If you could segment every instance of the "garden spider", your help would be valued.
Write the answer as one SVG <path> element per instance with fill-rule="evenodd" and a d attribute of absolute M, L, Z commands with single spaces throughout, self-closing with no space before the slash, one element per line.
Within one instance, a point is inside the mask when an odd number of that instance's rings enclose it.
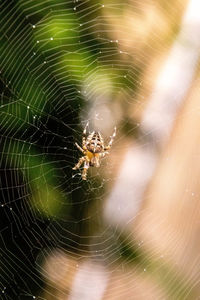
<path fill-rule="evenodd" d="M 90 133 L 86 139 L 86 133 L 89 123 L 87 123 L 83 131 L 82 143 L 82 147 L 80 147 L 76 142 L 75 144 L 78 149 L 85 155 L 79 159 L 78 163 L 74 166 L 73 170 L 79 169 L 82 164 L 84 163 L 84 165 L 82 173 L 82 180 L 86 180 L 87 176 L 87 172 L 89 167 L 99 167 L 100 165 L 100 158 L 102 158 L 109 154 L 108 149 L 109 151 L 111 147 L 114 139 L 116 135 L 116 127 L 114 128 L 114 132 L 112 136 L 111 137 L 110 141 L 107 146 L 104 146 L 104 141 L 99 131 L 92 131 L 94 132 Z"/>

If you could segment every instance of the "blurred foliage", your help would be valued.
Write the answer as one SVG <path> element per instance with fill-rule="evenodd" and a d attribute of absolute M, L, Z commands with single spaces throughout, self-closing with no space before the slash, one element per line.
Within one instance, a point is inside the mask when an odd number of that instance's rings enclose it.
<path fill-rule="evenodd" d="M 41 280 L 36 280 L 39 274 L 35 264 L 36 258 L 42 248 L 54 246 L 69 249 L 79 249 L 78 245 L 85 230 L 85 225 L 82 221 L 87 210 L 89 200 L 85 201 L 80 181 L 76 178 L 72 178 L 72 163 L 74 139 L 80 138 L 79 119 L 79 111 L 84 104 L 86 87 L 88 94 L 92 91 L 108 84 L 112 90 L 113 80 L 120 83 L 119 69 L 110 68 L 110 63 L 116 59 L 117 47 L 102 39 L 97 36 L 96 18 L 101 17 L 102 3 L 80 1 L 76 9 L 74 1 L 55 1 L 35 2 L 29 1 L 2 1 L 1 6 L 0 20 L 1 36 L 0 42 L 1 64 L 0 82 L 1 86 L 1 105 L 0 109 L 1 123 L 1 149 L 2 201 L 2 229 L 7 235 L 2 234 L 1 253 L 9 249 L 9 254 L 4 257 L 4 264 L 9 265 L 9 261 L 13 260 L 16 271 L 9 271 L 14 275 L 19 274 L 12 285 L 7 273 L 2 271 L 5 279 L 0 284 L 7 287 L 6 294 L 12 298 L 19 294 L 21 299 L 26 299 L 26 293 L 34 294 L 35 290 L 40 289 L 42 284 Z M 108 53 L 108 60 L 101 61 L 98 54 L 105 49 Z M 63 230 L 64 242 L 59 228 L 60 238 L 56 238 L 56 232 L 59 223 Z M 31 278 L 25 280 L 29 269 L 32 273 Z M 21 265 L 18 261 L 24 261 L 27 266 Z"/>

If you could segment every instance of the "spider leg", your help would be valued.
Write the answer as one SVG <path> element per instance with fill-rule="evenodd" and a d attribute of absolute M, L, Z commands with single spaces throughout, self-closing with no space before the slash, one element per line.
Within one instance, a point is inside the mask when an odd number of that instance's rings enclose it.
<path fill-rule="evenodd" d="M 80 158 L 78 162 L 72 169 L 74 170 L 79 169 L 82 164 L 85 160 L 85 157 L 84 156 Z"/>
<path fill-rule="evenodd" d="M 85 180 L 87 179 L 87 173 L 89 166 L 89 161 L 85 161 L 83 170 L 82 175 L 82 179 Z"/>
<path fill-rule="evenodd" d="M 111 147 L 113 142 L 116 135 L 116 127 L 114 127 L 114 130 L 113 135 L 112 135 L 109 143 L 108 146 L 104 147 L 104 150 L 109 150 Z"/>
<path fill-rule="evenodd" d="M 76 143 L 75 144 L 76 146 L 84 155 L 85 151 Z"/>
<path fill-rule="evenodd" d="M 109 154 L 109 152 L 108 151 L 104 151 L 104 152 L 100 154 L 101 158 L 102 158 Z"/>
<path fill-rule="evenodd" d="M 89 123 L 88 121 L 83 131 L 82 143 L 82 147 L 84 148 L 86 143 L 86 136 L 87 128 L 89 124 Z"/>

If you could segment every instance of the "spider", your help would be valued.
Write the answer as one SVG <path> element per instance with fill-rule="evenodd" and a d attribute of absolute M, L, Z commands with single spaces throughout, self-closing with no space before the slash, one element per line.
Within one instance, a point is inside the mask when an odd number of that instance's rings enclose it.
<path fill-rule="evenodd" d="M 100 165 L 100 159 L 104 157 L 109 154 L 108 149 L 109 151 L 111 147 L 114 139 L 116 135 L 116 127 L 114 128 L 114 132 L 107 146 L 104 146 L 104 141 L 99 131 L 94 131 L 87 136 L 87 139 L 86 136 L 87 128 L 89 124 L 90 123 L 87 123 L 83 131 L 82 143 L 82 147 L 80 147 L 76 142 L 75 144 L 78 149 L 82 152 L 84 156 L 81 157 L 78 162 L 73 168 L 73 170 L 79 169 L 84 162 L 84 165 L 82 173 L 82 179 L 85 180 L 87 179 L 87 172 L 89 167 L 99 167 Z"/>

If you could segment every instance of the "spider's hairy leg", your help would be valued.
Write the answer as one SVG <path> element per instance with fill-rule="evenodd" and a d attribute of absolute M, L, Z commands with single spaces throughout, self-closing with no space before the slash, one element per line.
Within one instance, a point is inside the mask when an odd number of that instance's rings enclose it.
<path fill-rule="evenodd" d="M 85 151 L 76 143 L 75 144 L 76 146 L 84 155 Z"/>
<path fill-rule="evenodd" d="M 112 136 L 109 138 L 111 138 L 109 143 L 108 146 L 104 147 L 104 150 L 109 150 L 111 147 L 113 142 L 116 135 L 116 127 L 114 127 L 114 131 Z"/>
<path fill-rule="evenodd" d="M 89 162 L 87 161 L 85 161 L 84 166 L 82 173 L 82 179 L 85 180 L 87 179 L 87 173 L 89 166 Z"/>
<path fill-rule="evenodd" d="M 74 170 L 79 169 L 82 164 L 85 160 L 85 157 L 84 156 L 80 158 L 78 162 L 72 169 Z"/>
<path fill-rule="evenodd" d="M 89 122 L 88 121 L 83 131 L 82 143 L 82 147 L 84 148 L 86 143 L 86 137 L 87 127 L 89 126 Z"/>
<path fill-rule="evenodd" d="M 109 155 L 109 152 L 108 151 L 105 151 L 100 154 L 101 158 L 106 157 L 104 156 Z"/>

